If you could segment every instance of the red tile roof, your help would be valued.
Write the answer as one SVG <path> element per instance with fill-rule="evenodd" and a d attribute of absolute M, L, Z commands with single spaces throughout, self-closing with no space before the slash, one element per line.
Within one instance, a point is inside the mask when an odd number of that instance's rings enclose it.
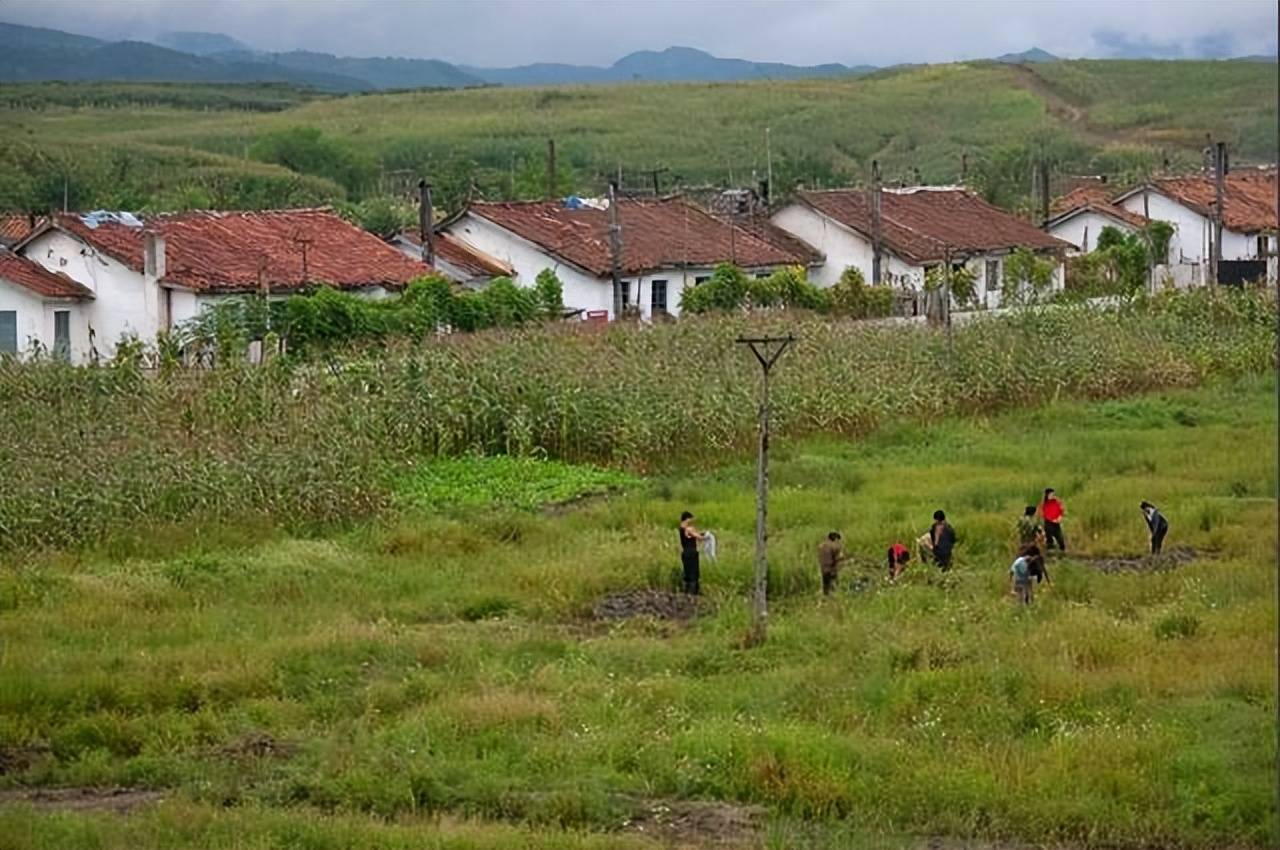
<path fill-rule="evenodd" d="M 1082 212 L 1092 211 L 1139 229 L 1147 227 L 1148 219 L 1140 214 L 1129 211 L 1111 202 L 1111 194 L 1104 184 L 1095 184 L 1077 188 L 1058 198 L 1050 205 L 1054 215 L 1053 223 Z"/>
<path fill-rule="evenodd" d="M 1227 175 L 1225 180 L 1223 224 L 1229 230 L 1242 233 L 1277 230 L 1277 171 L 1272 168 L 1235 171 Z M 1150 184 L 1151 188 L 1202 215 L 1210 216 L 1216 200 L 1216 187 L 1213 179 L 1206 174 L 1156 179 Z M 1129 197 L 1139 192 L 1141 188 L 1128 191 L 1122 197 Z"/>
<path fill-rule="evenodd" d="M 204 292 L 244 292 L 256 290 L 261 283 L 280 291 L 322 283 L 345 289 L 379 285 L 395 289 L 431 272 L 430 268 L 325 209 L 244 212 L 189 212 L 145 218 L 145 227 L 133 227 L 117 222 L 104 222 L 90 229 L 78 215 L 57 215 L 54 224 L 139 272 L 143 271 L 143 247 L 146 234 L 152 232 L 165 237 L 166 271 L 162 283 Z"/>
<path fill-rule="evenodd" d="M 63 274 L 50 271 L 30 259 L 13 253 L 6 249 L 0 248 L 0 280 L 12 282 L 44 297 L 63 298 L 93 298 L 93 291 Z"/>
<path fill-rule="evenodd" d="M 26 214 L 14 214 L 10 215 L 0 216 L 0 245 L 12 245 L 22 240 L 35 229 L 35 223 L 39 222 Z"/>
<path fill-rule="evenodd" d="M 1073 246 L 1040 230 L 1029 223 L 961 189 L 920 187 L 912 190 L 883 190 L 881 198 L 881 230 L 884 246 L 907 262 L 922 263 L 943 260 L 948 246 L 954 256 L 1024 247 L 1036 250 L 1067 250 Z M 865 235 L 871 232 L 868 191 L 864 190 L 841 189 L 825 191 L 804 191 L 797 193 L 798 200 L 830 218 Z"/>
<path fill-rule="evenodd" d="M 706 267 L 730 261 L 747 268 L 804 264 L 815 262 L 813 249 L 798 250 L 797 240 L 766 237 L 764 229 L 754 230 L 719 219 L 681 197 L 654 199 L 620 199 L 618 210 L 622 247 L 620 263 L 622 274 L 635 275 L 667 268 Z M 609 211 L 591 208 L 568 209 L 558 201 L 509 203 L 474 203 L 468 212 L 496 224 L 597 277 L 610 275 Z"/>
<path fill-rule="evenodd" d="M 475 277 L 486 277 L 513 276 L 514 269 L 501 261 L 470 246 L 446 232 L 437 232 L 435 239 L 435 252 L 438 259 Z M 406 231 L 400 234 L 400 238 L 412 245 L 421 247 L 421 241 L 417 231 Z"/>

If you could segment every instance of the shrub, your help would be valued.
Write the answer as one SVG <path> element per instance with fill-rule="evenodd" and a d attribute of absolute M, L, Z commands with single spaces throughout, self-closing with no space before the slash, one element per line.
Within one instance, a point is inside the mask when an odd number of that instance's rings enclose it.
<path fill-rule="evenodd" d="M 1053 274 L 1056 264 L 1052 258 L 1040 256 L 1025 248 L 1017 248 L 1004 260 L 1002 282 L 1002 304 L 1035 303 L 1051 286 Z"/>
<path fill-rule="evenodd" d="M 683 290 L 681 298 L 681 308 L 683 312 L 696 313 L 737 310 L 745 304 L 749 289 L 748 279 L 741 269 L 731 264 L 723 263 L 716 267 L 710 279 L 702 284 Z"/>
<path fill-rule="evenodd" d="M 319 129 L 311 127 L 292 127 L 260 137 L 249 149 L 250 156 L 256 160 L 281 165 L 297 173 L 328 178 L 344 187 L 349 194 L 357 195 L 365 191 L 372 184 L 377 172 L 376 166 L 372 160 L 362 155 L 346 143 L 337 139 L 325 137 Z"/>
<path fill-rule="evenodd" d="M 543 314 L 550 318 L 559 318 L 564 314 L 563 285 L 553 270 L 544 268 L 536 277 L 534 288 L 538 304 Z"/>
<path fill-rule="evenodd" d="M 886 317 L 892 314 L 893 292 L 887 287 L 868 287 L 860 268 L 848 267 L 842 274 L 838 282 L 831 288 L 828 298 L 831 311 L 837 314 L 859 319 L 868 318 Z"/>

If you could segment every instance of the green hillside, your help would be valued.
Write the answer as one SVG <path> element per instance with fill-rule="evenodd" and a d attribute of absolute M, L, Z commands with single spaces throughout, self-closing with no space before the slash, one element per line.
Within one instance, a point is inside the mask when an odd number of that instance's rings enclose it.
<path fill-rule="evenodd" d="M 398 170 L 431 174 L 447 204 L 456 203 L 471 181 L 488 197 L 521 196 L 541 191 L 545 139 L 555 137 L 565 189 L 596 193 L 622 167 L 625 185 L 650 186 L 643 170 L 668 167 L 667 184 L 743 184 L 766 173 L 765 128 L 769 128 L 776 188 L 858 181 L 877 158 L 890 179 L 955 181 L 967 155 L 969 180 L 997 202 L 1016 207 L 1026 193 L 1030 159 L 1043 151 L 1060 171 L 1103 171 L 1123 176 L 1161 163 L 1194 165 L 1207 132 L 1230 143 L 1235 161 L 1275 159 L 1277 79 L 1273 63 L 1077 61 L 1026 65 L 979 63 L 901 68 L 854 79 L 405 92 L 343 97 L 299 96 L 297 105 L 269 113 L 237 101 L 232 86 L 191 86 L 192 100 L 123 94 L 121 86 L 80 84 L 84 100 L 68 105 L 65 89 L 52 84 L 0 85 L 0 207 L 23 209 L 60 203 L 64 178 L 80 206 L 197 205 L 216 193 L 233 205 L 284 203 L 315 190 L 319 199 L 357 197 L 379 191 L 381 172 Z M 297 128 L 317 129 L 302 156 L 281 157 L 278 143 L 254 144 Z M 280 185 L 266 192 L 226 191 L 233 174 L 276 179 Z M 336 191 L 291 179 L 285 160 L 298 171 L 343 185 Z M 267 172 L 250 158 L 274 160 Z M 198 159 L 203 167 L 192 173 L 186 164 Z M 211 189 L 207 167 L 219 175 Z"/>

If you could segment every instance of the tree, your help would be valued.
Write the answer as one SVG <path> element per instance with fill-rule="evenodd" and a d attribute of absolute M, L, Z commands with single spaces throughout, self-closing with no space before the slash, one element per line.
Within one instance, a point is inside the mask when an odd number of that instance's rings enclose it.
<path fill-rule="evenodd" d="M 1038 300 L 1050 287 L 1056 265 L 1053 259 L 1040 256 L 1026 248 L 1017 248 L 1006 257 L 1003 265 L 1002 288 L 1002 302 L 1007 304 L 1028 303 Z"/>
<path fill-rule="evenodd" d="M 968 266 L 960 263 L 954 263 L 952 267 L 949 283 L 944 264 L 933 265 L 926 269 L 924 283 L 925 289 L 931 291 L 943 289 L 949 284 L 951 297 L 959 306 L 970 305 L 975 303 L 977 274 L 975 270 Z"/>
<path fill-rule="evenodd" d="M 747 297 L 749 286 L 747 278 L 741 269 L 729 263 L 722 263 L 716 267 L 710 279 L 703 283 L 693 287 L 686 287 L 681 296 L 681 308 L 683 312 L 700 313 L 718 310 L 728 311 L 742 308 Z"/>
<path fill-rule="evenodd" d="M 258 139 L 249 149 L 250 157 L 260 161 L 282 165 L 297 173 L 329 178 L 344 187 L 350 196 L 360 196 L 373 184 L 377 171 L 373 161 L 342 141 L 325 137 L 319 129 L 310 127 L 293 127 L 266 135 Z"/>
<path fill-rule="evenodd" d="M 858 319 L 884 317 L 891 315 L 893 294 L 891 289 L 886 286 L 878 287 L 868 286 L 860 269 L 850 266 L 845 269 L 839 280 L 830 290 L 829 301 L 832 312 Z"/>
<path fill-rule="evenodd" d="M 535 279 L 534 292 L 541 311 L 547 318 L 560 319 L 564 313 L 563 290 L 563 285 L 553 270 L 548 268 L 542 270 Z"/>

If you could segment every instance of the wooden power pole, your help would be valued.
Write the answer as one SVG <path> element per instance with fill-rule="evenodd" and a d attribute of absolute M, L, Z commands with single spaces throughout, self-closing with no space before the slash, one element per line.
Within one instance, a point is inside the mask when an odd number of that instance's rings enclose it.
<path fill-rule="evenodd" d="M 429 265 L 433 265 L 435 258 L 434 233 L 434 215 L 431 184 L 424 179 L 419 181 L 420 198 L 419 219 L 419 233 L 422 250 L 422 260 Z"/>
<path fill-rule="evenodd" d="M 620 272 L 621 238 L 621 229 L 618 205 L 617 186 L 612 181 L 609 185 L 609 226 L 613 317 L 616 321 L 621 318 L 623 309 L 622 288 Z"/>
<path fill-rule="evenodd" d="M 1212 240 L 1210 264 L 1210 277 L 1212 285 L 1217 286 L 1220 281 L 1220 265 L 1222 257 L 1222 239 L 1225 197 L 1225 177 L 1227 170 L 1226 142 L 1217 142 L 1213 147 L 1213 160 L 1215 191 L 1215 200 L 1212 219 Z"/>
<path fill-rule="evenodd" d="M 872 285 L 880 286 L 882 277 L 881 266 L 881 203 L 882 197 L 880 172 L 878 161 L 872 160 L 872 175 L 869 202 L 869 211 L 871 222 L 871 234 L 873 255 L 872 262 Z"/>
<path fill-rule="evenodd" d="M 769 391 L 770 372 L 782 354 L 795 340 L 793 335 L 782 337 L 737 338 L 736 342 L 748 346 L 761 366 L 762 372 L 761 396 L 758 415 L 758 432 L 756 538 L 753 613 L 753 623 L 747 642 L 751 647 L 763 644 L 767 635 L 767 587 L 768 571 L 767 548 L 768 459 L 770 414 Z"/>

